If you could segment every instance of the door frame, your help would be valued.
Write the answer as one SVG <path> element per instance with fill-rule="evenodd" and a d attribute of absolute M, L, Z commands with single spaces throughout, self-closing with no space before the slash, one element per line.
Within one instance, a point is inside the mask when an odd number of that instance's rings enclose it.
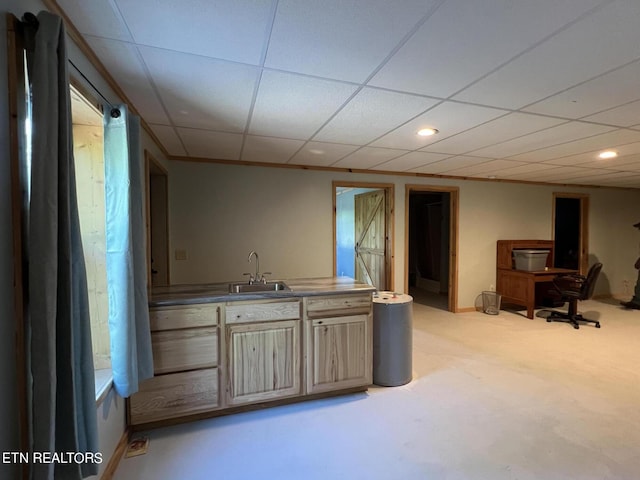
<path fill-rule="evenodd" d="M 404 258 L 404 291 L 408 293 L 409 289 L 408 279 L 409 275 L 409 204 L 411 192 L 422 192 L 449 193 L 450 220 L 449 227 L 449 268 L 448 291 L 448 310 L 452 312 L 458 312 L 458 249 L 459 187 L 450 186 L 417 185 L 411 184 L 405 184 L 405 205 Z"/>
<path fill-rule="evenodd" d="M 386 240 L 385 245 L 386 252 L 385 257 L 385 271 L 386 281 L 385 290 L 393 290 L 394 282 L 394 240 L 393 236 L 394 220 L 394 193 L 395 185 L 388 183 L 377 183 L 346 181 L 332 181 L 332 188 L 333 210 L 332 226 L 333 230 L 333 243 L 332 247 L 333 253 L 333 276 L 337 275 L 337 264 L 336 236 L 337 230 L 336 226 L 337 218 L 337 201 L 336 190 L 338 187 L 347 188 L 367 188 L 384 190 L 385 194 L 385 236 Z"/>
<path fill-rule="evenodd" d="M 146 216 L 145 220 L 147 247 L 147 289 L 150 293 L 152 288 L 151 241 L 151 195 L 150 180 L 151 176 L 160 176 L 164 177 L 166 194 L 164 197 L 164 209 L 166 216 L 166 222 L 167 228 L 165 233 L 166 237 L 166 255 L 167 285 L 170 285 L 170 269 L 169 226 L 168 195 L 168 172 L 166 168 L 152 156 L 148 150 L 144 150 L 145 166 L 145 210 Z"/>
<path fill-rule="evenodd" d="M 555 201 L 559 198 L 572 198 L 580 200 L 580 210 L 579 259 L 579 269 L 581 274 L 586 274 L 589 267 L 589 241 L 589 202 L 590 198 L 589 194 L 574 193 L 566 192 L 553 192 L 552 213 L 552 238 L 555 244 L 555 222 L 557 202 Z"/>

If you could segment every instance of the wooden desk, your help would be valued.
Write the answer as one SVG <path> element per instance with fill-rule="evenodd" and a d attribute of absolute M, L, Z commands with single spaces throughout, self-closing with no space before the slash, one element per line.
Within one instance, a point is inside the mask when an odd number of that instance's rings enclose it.
<path fill-rule="evenodd" d="M 578 273 L 578 271 L 569 269 L 559 268 L 548 268 L 547 270 L 533 271 L 511 270 L 502 270 L 497 281 L 497 292 L 502 295 L 502 302 L 525 306 L 527 310 L 527 317 L 532 319 L 534 314 L 534 310 L 536 303 L 536 285 L 545 282 L 551 282 L 558 275 Z"/>
<path fill-rule="evenodd" d="M 553 288 L 550 284 L 546 287 L 542 284 L 552 282 L 553 278 L 559 275 L 577 273 L 577 270 L 558 268 L 553 268 L 554 248 L 554 242 L 550 240 L 497 240 L 497 258 L 496 287 L 497 293 L 502 294 L 502 302 L 525 306 L 527 310 L 527 317 L 532 319 L 536 301 L 536 285 L 540 291 L 540 294 L 545 294 Z M 513 249 L 526 249 L 549 250 L 546 263 L 546 270 L 532 271 L 515 270 L 513 255 Z"/>

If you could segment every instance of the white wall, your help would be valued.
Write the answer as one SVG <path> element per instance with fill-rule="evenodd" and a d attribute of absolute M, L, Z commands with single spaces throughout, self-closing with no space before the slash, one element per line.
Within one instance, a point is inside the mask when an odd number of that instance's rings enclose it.
<path fill-rule="evenodd" d="M 474 307 L 477 296 L 495 282 L 496 241 L 500 239 L 550 239 L 552 234 L 552 192 L 576 192 L 590 194 L 590 252 L 604 263 L 603 276 L 597 285 L 596 294 L 625 294 L 623 281 L 635 282 L 634 262 L 637 257 L 639 236 L 632 225 L 639 220 L 637 208 L 640 203 L 640 191 L 593 188 L 585 188 L 365 174 L 180 162 L 171 162 L 169 174 L 170 240 L 172 252 L 171 279 L 173 284 L 219 282 L 242 279 L 242 274 L 254 267 L 246 262 L 249 251 L 255 249 L 260 253 L 262 271 L 273 271 L 275 277 L 284 278 L 332 275 L 332 180 L 395 183 L 395 233 L 394 246 L 395 290 L 402 291 L 404 287 L 404 253 L 405 184 L 454 185 L 460 188 L 459 215 L 458 308 Z M 187 261 L 175 261 L 175 249 L 186 249 Z"/>

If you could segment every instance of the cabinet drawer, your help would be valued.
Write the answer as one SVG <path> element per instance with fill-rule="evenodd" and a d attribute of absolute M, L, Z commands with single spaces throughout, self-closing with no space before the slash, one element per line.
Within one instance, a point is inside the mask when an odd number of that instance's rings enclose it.
<path fill-rule="evenodd" d="M 151 331 L 157 331 L 196 327 L 212 326 L 219 324 L 219 310 L 220 306 L 216 304 L 202 304 L 198 305 L 185 305 L 161 307 L 154 307 L 150 308 L 150 327 Z"/>
<path fill-rule="evenodd" d="M 154 365 L 154 374 L 158 374 L 216 366 L 218 362 L 218 327 L 213 327 L 187 329 L 155 332 L 151 333 Z"/>
<path fill-rule="evenodd" d="M 134 425 L 208 411 L 214 409 L 218 406 L 218 368 L 213 368 L 160 376 L 141 382 L 140 391 L 130 397 L 130 423 Z"/>
<path fill-rule="evenodd" d="M 300 301 L 286 301 L 284 302 L 255 303 L 249 304 L 233 304 L 226 307 L 226 313 L 225 318 L 227 324 L 245 323 L 263 321 L 287 320 L 300 319 Z"/>
<path fill-rule="evenodd" d="M 371 310 L 372 300 L 371 292 L 364 294 L 340 295 L 309 297 L 306 300 L 306 306 L 307 318 L 318 318 L 364 314 L 368 314 Z"/>

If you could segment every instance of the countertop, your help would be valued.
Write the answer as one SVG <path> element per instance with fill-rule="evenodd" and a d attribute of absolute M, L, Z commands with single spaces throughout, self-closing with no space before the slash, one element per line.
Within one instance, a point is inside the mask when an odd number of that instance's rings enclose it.
<path fill-rule="evenodd" d="M 149 298 L 149 306 L 156 306 L 180 305 L 262 299 L 296 297 L 367 292 L 373 292 L 377 289 L 370 285 L 359 282 L 349 277 L 324 277 L 320 278 L 286 279 L 277 281 L 283 281 L 291 289 L 286 291 L 251 293 L 229 293 L 229 283 L 238 283 L 231 282 L 204 284 L 185 284 L 154 288 Z"/>

